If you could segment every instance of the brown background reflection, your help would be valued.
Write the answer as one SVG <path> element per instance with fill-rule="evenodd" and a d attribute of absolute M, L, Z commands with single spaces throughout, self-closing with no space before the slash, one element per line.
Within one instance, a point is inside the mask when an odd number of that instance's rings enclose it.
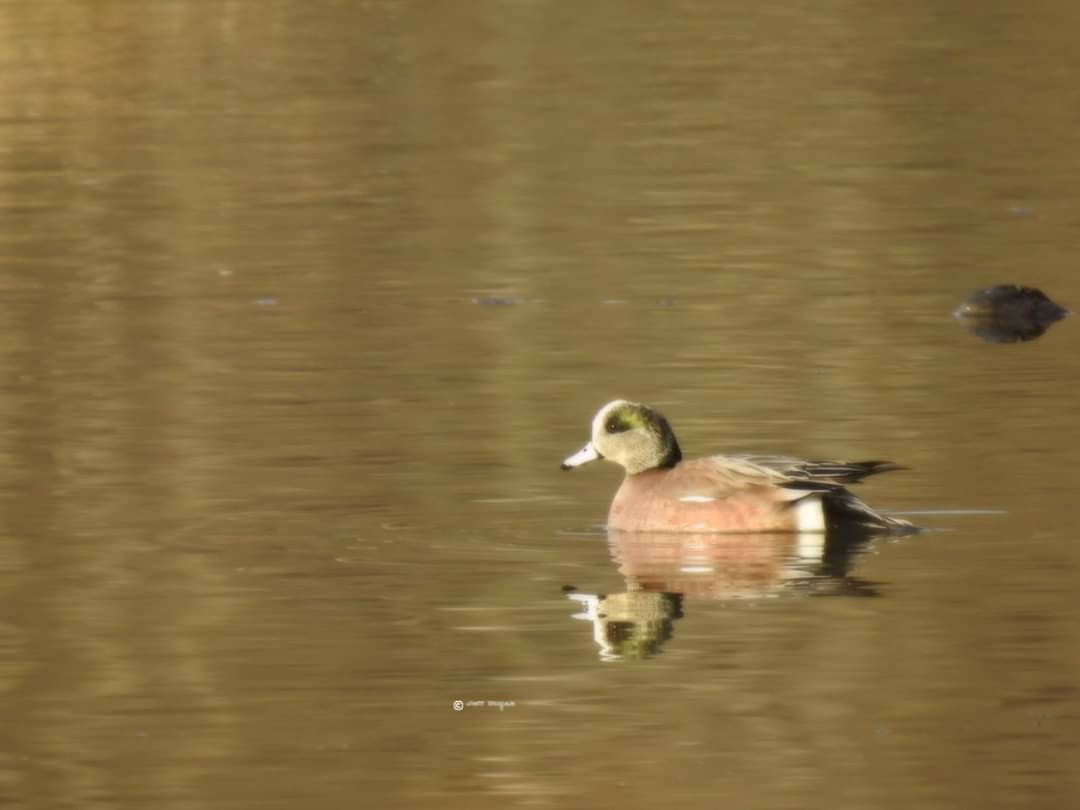
<path fill-rule="evenodd" d="M 1068 319 L 1032 343 L 992 347 L 964 332 L 949 313 L 973 288 L 1009 280 L 1038 285 L 1066 306 L 1077 306 L 1077 8 L 831 2 L 782 4 L 493 2 L 53 2 L 0 6 L 0 608 L 0 800 L 14 807 L 637 807 L 1063 807 L 1078 793 L 1080 637 L 1072 515 L 1080 465 L 1077 326 Z M 613 468 L 562 475 L 557 462 L 583 442 L 595 407 L 620 395 L 663 407 L 689 456 L 725 450 L 894 459 L 913 469 L 863 488 L 877 506 L 915 512 L 934 532 L 872 547 L 852 562 L 858 592 L 687 600 L 659 654 L 636 661 L 604 661 L 561 587 L 611 594 L 633 589 L 597 531 L 618 478 Z M 514 700 L 514 707 L 451 709 L 452 700 Z"/>

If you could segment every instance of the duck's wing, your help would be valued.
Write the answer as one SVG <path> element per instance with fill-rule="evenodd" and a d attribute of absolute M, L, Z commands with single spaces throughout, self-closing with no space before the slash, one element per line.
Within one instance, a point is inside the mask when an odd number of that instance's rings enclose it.
<path fill-rule="evenodd" d="M 872 475 L 905 469 L 903 466 L 891 462 L 878 460 L 853 462 L 841 461 L 811 461 L 785 456 L 757 455 L 726 457 L 739 460 L 745 464 L 763 468 L 780 475 L 785 481 L 780 485 L 797 487 L 808 484 L 820 484 L 825 486 L 855 484 Z"/>
<path fill-rule="evenodd" d="M 791 468 L 799 460 L 760 456 L 718 456 L 682 461 L 660 485 L 667 495 L 686 500 L 700 497 L 709 500 L 721 500 L 754 489 L 770 492 L 778 501 L 795 501 L 815 491 L 828 491 L 843 486 L 828 479 L 814 480 L 806 474 L 792 475 Z"/>
<path fill-rule="evenodd" d="M 714 456 L 680 463 L 663 481 L 661 485 L 666 495 L 685 500 L 718 500 L 736 496 L 749 489 L 757 489 L 761 497 L 774 497 L 776 501 L 793 504 L 815 493 L 822 495 L 831 525 L 850 521 L 869 528 L 893 531 L 908 531 L 913 528 L 909 522 L 879 514 L 845 489 L 845 484 L 857 482 L 870 475 L 903 468 L 890 462 L 876 461 L 857 462 L 807 461 L 788 457 L 754 455 L 750 456 Z"/>
<path fill-rule="evenodd" d="M 868 476 L 907 468 L 889 461 L 866 461 L 856 462 L 834 461 L 811 461 L 779 456 L 745 456 L 740 458 L 746 464 L 769 470 L 783 478 L 779 485 L 792 501 L 811 493 L 821 493 L 827 507 L 830 524 L 839 526 L 854 523 L 871 529 L 905 533 L 916 530 L 910 522 L 879 513 L 847 490 L 845 485 L 857 483 Z"/>

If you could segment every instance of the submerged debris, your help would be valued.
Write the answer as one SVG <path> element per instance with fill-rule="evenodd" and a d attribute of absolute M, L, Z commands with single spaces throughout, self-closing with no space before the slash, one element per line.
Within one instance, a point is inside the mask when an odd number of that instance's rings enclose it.
<path fill-rule="evenodd" d="M 969 331 L 988 342 L 1003 343 L 1032 340 L 1039 337 L 1054 323 L 1070 314 L 1068 310 L 1055 303 L 1041 291 L 1036 288 L 1014 285 L 999 285 L 979 290 L 968 297 L 954 312 L 954 317 L 961 321 Z"/>

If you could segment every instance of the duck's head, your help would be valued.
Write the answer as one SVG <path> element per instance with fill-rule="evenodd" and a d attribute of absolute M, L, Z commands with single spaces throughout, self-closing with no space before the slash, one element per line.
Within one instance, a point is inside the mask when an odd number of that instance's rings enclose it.
<path fill-rule="evenodd" d="M 681 451 L 669 423 L 662 415 L 646 405 L 624 400 L 615 400 L 603 406 L 593 418 L 591 440 L 582 449 L 564 460 L 560 468 L 567 470 L 598 459 L 606 459 L 622 466 L 631 475 L 653 469 L 674 467 L 681 459 Z"/>

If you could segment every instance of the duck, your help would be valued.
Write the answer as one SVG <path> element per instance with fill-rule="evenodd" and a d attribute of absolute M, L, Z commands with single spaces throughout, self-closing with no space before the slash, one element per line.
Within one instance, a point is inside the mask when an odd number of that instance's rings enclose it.
<path fill-rule="evenodd" d="M 1070 315 L 1070 311 L 1056 303 L 1043 292 L 1037 288 L 1013 284 L 1002 284 L 978 290 L 965 299 L 953 314 L 972 333 L 990 343 L 1006 343 L 1030 341 L 1040 337 L 1056 322 Z"/>
<path fill-rule="evenodd" d="M 644 532 L 818 532 L 853 528 L 865 532 L 909 533 L 917 530 L 910 522 L 872 509 L 845 488 L 870 476 L 905 468 L 888 461 L 809 461 L 791 457 L 768 455 L 716 455 L 685 461 L 675 434 L 666 418 L 651 406 L 618 398 L 602 406 L 593 418 L 590 441 L 560 464 L 563 470 L 570 470 L 596 460 L 607 460 L 625 468 L 624 478 L 610 506 L 607 521 L 608 530 Z"/>

